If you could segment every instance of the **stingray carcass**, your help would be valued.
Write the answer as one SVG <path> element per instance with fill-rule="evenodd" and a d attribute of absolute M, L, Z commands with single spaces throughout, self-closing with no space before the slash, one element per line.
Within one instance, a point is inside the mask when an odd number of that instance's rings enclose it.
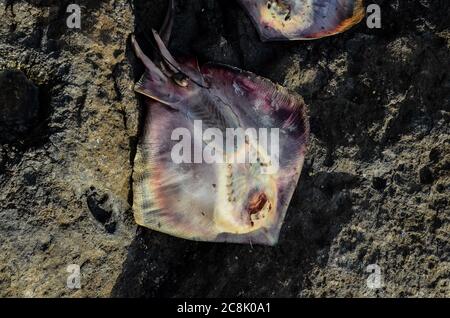
<path fill-rule="evenodd" d="M 200 67 L 195 59 L 177 59 L 173 58 L 156 32 L 153 33 L 161 58 L 159 63 L 153 62 L 143 52 L 133 37 L 133 45 L 137 55 L 145 65 L 146 71 L 134 89 L 147 97 L 148 112 L 135 161 L 134 182 L 134 212 L 137 223 L 145 227 L 186 239 L 206 241 L 267 244 L 272 245 L 276 243 L 285 214 L 301 172 L 309 130 L 304 102 L 300 96 L 288 93 L 286 89 L 254 74 L 224 65 L 206 64 Z"/>
<path fill-rule="evenodd" d="M 243 7 L 247 10 L 255 25 L 263 41 L 282 40 L 296 40 L 315 39 L 339 33 L 344 31 L 361 21 L 364 15 L 364 11 L 363 0 L 239 0 Z"/>

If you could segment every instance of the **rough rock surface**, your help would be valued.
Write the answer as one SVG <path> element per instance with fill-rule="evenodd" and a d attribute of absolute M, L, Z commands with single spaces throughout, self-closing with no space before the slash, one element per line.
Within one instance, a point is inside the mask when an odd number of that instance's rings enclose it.
<path fill-rule="evenodd" d="M 288 43 L 261 43 L 249 19 L 236 2 L 228 0 L 179 0 L 171 47 L 173 52 L 198 56 L 201 60 L 228 63 L 265 76 L 301 94 L 310 107 L 312 137 L 308 158 L 286 220 L 279 245 L 272 247 L 195 243 L 135 227 L 130 202 L 132 165 L 141 119 L 145 111 L 132 90 L 133 81 L 143 72 L 130 50 L 129 35 L 135 31 L 142 42 L 162 22 L 166 0 L 102 1 L 14 1 L 0 1 L 0 79 L 7 72 L 23 72 L 20 82 L 38 89 L 37 99 L 19 89 L 20 96 L 34 101 L 37 112 L 27 119 L 10 110 L 19 104 L 2 93 L 0 110 L 7 109 L 1 123 L 17 120 L 27 124 L 14 137 L 0 140 L 0 296 L 66 296 L 280 296 L 292 297 L 337 296 L 390 297 L 450 296 L 450 53 L 450 9 L 448 1 L 367 1 L 381 5 L 382 29 L 368 29 L 364 22 L 344 34 L 316 41 Z M 82 9 L 82 28 L 70 31 L 65 25 L 67 4 L 79 3 Z M 367 267 L 373 263 L 380 267 L 384 287 L 374 290 L 367 287 Z M 81 290 L 66 288 L 69 264 L 81 265 Z"/>
<path fill-rule="evenodd" d="M 39 120 L 28 132 L 7 143 L 0 144 L 0 238 L 2 251 L 0 255 L 0 295 L 25 297 L 92 296 L 109 296 L 119 275 L 135 230 L 128 201 L 130 195 L 131 155 L 137 133 L 139 110 L 138 102 L 132 90 L 133 78 L 132 68 L 127 56 L 127 39 L 133 28 L 133 15 L 128 4 L 118 1 L 98 1 L 80 2 L 83 14 L 81 31 L 66 28 L 66 8 L 69 1 L 26 1 L 2 2 L 0 6 L 0 69 L 7 73 L 10 69 L 21 70 L 38 89 Z M 71 263 L 81 266 L 82 290 L 66 289 L 67 268 Z M 3 100 L 0 109 L 7 109 L 14 105 L 14 99 Z"/>

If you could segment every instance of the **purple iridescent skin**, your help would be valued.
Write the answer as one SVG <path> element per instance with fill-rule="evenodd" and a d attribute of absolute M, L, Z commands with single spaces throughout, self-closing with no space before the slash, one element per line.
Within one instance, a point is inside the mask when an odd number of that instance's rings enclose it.
<path fill-rule="evenodd" d="M 134 184 L 134 212 L 137 223 L 145 227 L 179 237 L 193 240 L 274 245 L 277 241 L 288 206 L 300 175 L 304 159 L 309 131 L 305 105 L 301 97 L 290 93 L 284 88 L 254 74 L 224 65 L 206 64 L 200 67 L 194 59 L 183 60 L 173 58 L 158 35 L 153 32 L 163 61 L 158 66 L 144 55 L 134 38 L 133 43 L 136 53 L 146 67 L 146 72 L 136 86 L 136 91 L 148 97 L 146 101 L 149 108 L 142 138 L 135 161 Z M 228 129 L 240 129 L 247 132 L 255 129 L 261 138 L 260 132 L 264 131 L 272 137 L 271 133 L 277 130 L 277 142 L 270 140 L 270 146 L 247 136 L 244 142 L 225 149 L 219 136 L 227 136 Z M 180 131 L 191 137 L 185 145 L 200 145 L 202 158 L 196 157 L 195 149 L 185 157 L 188 147 L 179 152 L 181 141 Z M 253 151 L 256 161 L 228 161 L 249 150 Z M 209 160 L 222 150 L 223 162 Z M 177 161 L 173 153 L 193 160 Z M 198 123 L 201 123 L 202 134 L 198 134 Z M 208 131 L 214 132 L 213 136 L 205 137 Z M 271 155 L 276 145 L 277 155 Z M 212 148 L 216 151 L 208 152 Z"/>
<path fill-rule="evenodd" d="M 246 10 L 252 19 L 263 41 L 292 40 L 304 40 L 315 39 L 343 32 L 351 27 L 361 21 L 364 16 L 364 11 L 363 0 L 238 0 Z"/>

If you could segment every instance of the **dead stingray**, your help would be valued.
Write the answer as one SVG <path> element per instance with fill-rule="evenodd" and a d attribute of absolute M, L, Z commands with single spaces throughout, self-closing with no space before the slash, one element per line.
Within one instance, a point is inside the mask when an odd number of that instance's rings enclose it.
<path fill-rule="evenodd" d="M 364 11 L 363 0 L 238 0 L 248 12 L 263 41 L 286 40 L 298 40 L 315 39 L 343 32 L 361 21 L 364 15 Z"/>
<path fill-rule="evenodd" d="M 304 102 L 300 96 L 288 93 L 286 89 L 254 74 L 224 65 L 206 64 L 200 67 L 195 59 L 176 59 L 172 57 L 157 33 L 153 31 L 161 59 L 160 63 L 153 62 L 143 52 L 133 37 L 133 45 L 137 55 L 145 65 L 146 71 L 134 89 L 147 97 L 148 113 L 146 117 L 144 130 L 135 159 L 134 184 L 134 213 L 137 223 L 148 228 L 186 239 L 204 241 L 266 244 L 271 246 L 277 242 L 284 217 L 301 172 L 309 130 Z"/>

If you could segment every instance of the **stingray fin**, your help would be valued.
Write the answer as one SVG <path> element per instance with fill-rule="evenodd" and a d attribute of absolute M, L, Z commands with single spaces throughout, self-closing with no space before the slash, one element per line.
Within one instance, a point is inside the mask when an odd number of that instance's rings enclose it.
<path fill-rule="evenodd" d="M 131 39 L 134 50 L 137 57 L 141 60 L 148 71 L 149 75 L 151 74 L 157 78 L 157 80 L 161 81 L 165 79 L 166 77 L 162 72 L 150 58 L 144 53 L 136 39 L 134 35 L 132 35 Z"/>
<path fill-rule="evenodd" d="M 307 112 L 307 108 L 302 97 L 297 94 L 290 92 L 285 88 L 255 74 L 224 65 L 210 64 L 205 64 L 202 69 L 204 76 L 212 83 L 216 83 L 210 88 L 220 100 L 227 100 L 237 106 L 234 115 L 240 119 L 240 126 L 247 127 L 256 127 L 279 128 L 282 134 L 280 137 L 288 139 L 283 141 L 283 145 L 290 147 L 290 153 L 288 157 L 299 155 L 299 152 L 303 152 L 307 143 L 309 136 L 309 121 Z"/>
<path fill-rule="evenodd" d="M 178 103 L 182 100 L 182 96 L 181 96 L 175 92 L 176 87 L 170 83 L 166 77 L 161 77 L 157 74 L 159 73 L 151 72 L 148 68 L 140 79 L 135 85 L 135 91 L 152 99 L 166 105 L 171 107 L 174 109 L 179 110 Z"/>
<path fill-rule="evenodd" d="M 163 58 L 164 60 L 168 65 L 174 72 L 180 71 L 181 68 L 179 64 L 172 55 L 171 55 L 163 41 L 159 35 L 155 30 L 152 30 L 153 35 L 156 43 L 158 47 L 159 52 Z"/>
<path fill-rule="evenodd" d="M 315 15 L 317 18 L 312 26 L 304 32 L 303 36 L 307 39 L 316 39 L 341 33 L 349 29 L 361 21 L 365 15 L 363 0 L 336 0 L 332 1 L 322 1 L 324 4 L 331 3 L 327 11 L 325 12 L 319 2 L 315 9 Z"/>
<path fill-rule="evenodd" d="M 135 85 L 135 91 L 163 104 L 167 105 L 174 109 L 179 110 L 180 102 L 188 97 L 189 91 L 175 82 L 173 76 L 174 73 L 170 74 L 163 68 L 163 70 L 156 65 L 142 50 L 134 36 L 132 36 L 132 45 L 137 56 L 143 63 L 146 69 L 145 72 L 141 78 Z M 164 50 L 161 54 L 165 54 L 165 58 L 170 57 L 170 59 L 174 61 L 174 65 L 179 67 L 175 60 L 171 57 L 158 34 L 154 32 L 155 39 L 159 44 L 160 48 Z"/>
<path fill-rule="evenodd" d="M 134 192 L 133 208 L 136 222 L 142 226 L 182 238 L 194 240 L 214 240 L 216 235 L 212 221 L 212 216 L 214 204 L 214 186 L 202 180 L 214 180 L 214 168 L 205 164 L 179 163 L 172 157 L 173 146 L 180 141 L 171 140 L 172 135 L 176 129 L 192 130 L 192 123 L 183 113 L 172 110 L 157 102 L 152 102 L 148 113 L 142 138 L 137 151 L 133 178 Z"/>

